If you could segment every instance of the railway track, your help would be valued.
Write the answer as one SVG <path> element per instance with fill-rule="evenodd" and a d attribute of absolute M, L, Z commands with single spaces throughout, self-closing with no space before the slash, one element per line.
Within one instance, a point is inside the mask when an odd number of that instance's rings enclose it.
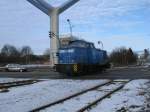
<path fill-rule="evenodd" d="M 86 103 L 86 104 L 81 107 L 76 108 L 75 111 L 71 111 L 71 110 L 67 112 L 83 112 L 91 108 L 99 102 L 113 94 L 118 91 L 122 89 L 126 84 L 127 82 L 128 84 L 129 80 L 127 81 L 115 81 L 112 80 L 103 84 L 98 85 L 92 88 L 90 88 L 81 92 L 77 93 L 67 97 L 54 102 L 50 103 L 46 105 L 44 105 L 40 107 L 34 109 L 29 112 L 45 112 L 45 111 L 46 110 L 47 110 L 46 112 L 50 112 L 49 111 L 49 110 L 46 109 L 49 109 L 59 105 L 63 105 L 66 106 L 65 103 L 74 99 L 78 97 L 82 97 L 85 96 L 91 92 L 92 93 L 94 91 L 101 91 L 105 89 L 102 87 L 106 87 L 106 89 L 108 85 L 111 89 L 112 86 L 112 90 L 108 90 L 104 91 L 107 93 L 99 97 L 98 98 Z M 118 84 L 114 89 L 114 86 L 113 88 L 114 84 Z M 77 102 L 76 103 L 77 105 Z"/>
<path fill-rule="evenodd" d="M 94 101 L 88 105 L 83 107 L 77 111 L 75 112 L 85 112 L 85 111 L 90 109 L 95 105 L 106 98 L 110 97 L 111 95 L 120 90 L 125 86 L 123 85 L 120 86 L 112 91 L 106 94 L 102 97 Z"/>
<path fill-rule="evenodd" d="M 12 87 L 16 87 L 26 85 L 32 84 L 40 81 L 38 80 L 23 80 L 21 81 L 17 81 L 4 83 L 0 83 L 0 90 L 7 89 Z"/>

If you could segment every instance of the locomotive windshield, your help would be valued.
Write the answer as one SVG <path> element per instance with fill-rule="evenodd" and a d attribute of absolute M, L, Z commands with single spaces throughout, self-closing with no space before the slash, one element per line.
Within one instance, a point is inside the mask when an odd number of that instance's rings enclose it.
<path fill-rule="evenodd" d="M 89 48 L 95 48 L 93 43 L 85 42 L 87 41 L 77 40 L 79 41 L 74 41 L 69 44 L 69 47 L 76 47 Z"/>

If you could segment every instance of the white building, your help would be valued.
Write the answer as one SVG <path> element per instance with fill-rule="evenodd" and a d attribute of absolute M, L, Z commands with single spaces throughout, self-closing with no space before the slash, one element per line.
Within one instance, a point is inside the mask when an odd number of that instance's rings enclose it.
<path fill-rule="evenodd" d="M 71 37 L 70 35 L 61 35 L 60 38 L 60 43 L 61 47 L 63 47 L 69 44 L 69 42 L 74 41 L 72 40 L 77 40 L 78 38 L 74 36 Z"/>

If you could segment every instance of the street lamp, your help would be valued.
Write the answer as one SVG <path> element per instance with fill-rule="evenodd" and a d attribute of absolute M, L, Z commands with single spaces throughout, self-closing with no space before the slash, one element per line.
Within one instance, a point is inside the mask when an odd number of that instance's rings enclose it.
<path fill-rule="evenodd" d="M 71 38 L 72 38 L 72 28 L 73 26 L 71 24 L 70 19 L 67 19 L 67 21 L 69 25 Z"/>

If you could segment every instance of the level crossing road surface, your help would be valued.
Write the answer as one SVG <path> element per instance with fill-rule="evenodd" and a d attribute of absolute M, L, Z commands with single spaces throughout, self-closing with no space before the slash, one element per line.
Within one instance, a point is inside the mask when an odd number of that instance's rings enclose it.
<path fill-rule="evenodd" d="M 0 78 L 28 78 L 45 79 L 150 79 L 150 68 L 140 67 L 121 67 L 123 68 L 119 67 L 121 68 L 117 68 L 106 70 L 105 72 L 99 73 L 95 73 L 86 75 L 76 76 L 66 76 L 68 75 L 58 73 L 48 69 L 42 70 L 35 70 L 27 72 L 0 72 Z"/>

